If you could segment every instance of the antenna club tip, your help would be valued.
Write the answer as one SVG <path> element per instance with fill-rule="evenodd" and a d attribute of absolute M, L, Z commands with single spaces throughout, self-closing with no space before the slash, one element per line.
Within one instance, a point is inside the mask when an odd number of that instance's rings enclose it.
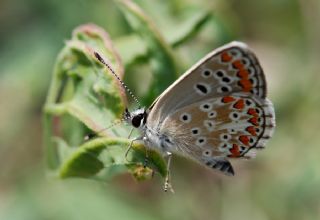
<path fill-rule="evenodd" d="M 94 51 L 94 54 L 97 59 L 101 62 L 104 63 L 104 61 L 100 54 L 98 52 Z"/>

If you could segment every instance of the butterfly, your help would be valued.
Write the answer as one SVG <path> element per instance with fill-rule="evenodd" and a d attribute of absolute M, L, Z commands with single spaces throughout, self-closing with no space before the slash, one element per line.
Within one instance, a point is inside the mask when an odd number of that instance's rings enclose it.
<path fill-rule="evenodd" d="M 182 155 L 211 169 L 218 170 L 228 175 L 234 175 L 234 170 L 229 160 L 231 158 L 252 158 L 255 154 L 255 150 L 265 148 L 267 140 L 271 138 L 275 127 L 275 116 L 273 104 L 266 98 L 267 92 L 267 85 L 264 73 L 254 53 L 243 42 L 232 42 L 211 52 L 188 70 L 170 86 L 153 102 L 149 108 L 140 108 L 131 112 L 126 109 L 125 118 L 134 128 L 140 129 L 141 136 L 133 140 L 142 140 L 146 146 L 161 152 L 164 156 L 168 156 L 168 174 L 166 180 L 165 188 L 169 188 L 169 167 L 172 154 Z M 96 59 L 108 66 L 99 54 L 95 53 Z M 117 77 L 125 88 L 124 83 Z"/>

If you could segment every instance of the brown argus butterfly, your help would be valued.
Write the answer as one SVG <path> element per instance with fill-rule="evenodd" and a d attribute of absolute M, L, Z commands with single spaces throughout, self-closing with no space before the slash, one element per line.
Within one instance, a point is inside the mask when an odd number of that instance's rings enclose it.
<path fill-rule="evenodd" d="M 275 125 L 275 115 L 273 105 L 266 97 L 267 85 L 263 71 L 255 55 L 243 42 L 233 42 L 211 52 L 191 68 L 163 92 L 148 109 L 140 108 L 132 112 L 126 110 L 125 118 L 134 128 L 138 128 L 141 132 L 141 136 L 133 140 L 142 140 L 148 148 L 155 149 L 168 157 L 168 171 L 172 154 L 175 153 L 189 158 L 207 167 L 218 170 L 228 175 L 234 175 L 234 170 L 228 158 L 252 158 L 255 154 L 255 150 L 264 148 L 267 140 L 271 138 Z M 129 90 L 99 54 L 95 53 L 96 58 L 108 67 L 126 89 Z M 168 172 L 165 185 L 165 190 L 170 187 Z"/>

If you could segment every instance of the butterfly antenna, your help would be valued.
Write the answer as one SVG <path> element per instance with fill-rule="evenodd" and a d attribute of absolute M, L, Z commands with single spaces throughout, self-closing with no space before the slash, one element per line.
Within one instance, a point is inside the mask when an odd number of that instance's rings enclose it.
<path fill-rule="evenodd" d="M 109 126 L 102 129 L 96 132 L 94 132 L 87 134 L 84 138 L 85 141 L 87 141 L 97 136 L 103 132 L 113 127 L 114 126 L 119 124 L 125 122 L 125 119 L 121 119 L 121 120 L 114 122 Z"/>
<path fill-rule="evenodd" d="M 141 107 L 141 105 L 137 98 L 133 94 L 131 91 L 120 78 L 115 72 L 113 68 L 112 68 L 110 64 L 109 64 L 104 60 L 100 54 L 94 51 L 94 54 L 97 59 L 108 68 L 111 72 L 121 84 L 122 86 L 129 94 L 138 105 L 140 109 Z"/>

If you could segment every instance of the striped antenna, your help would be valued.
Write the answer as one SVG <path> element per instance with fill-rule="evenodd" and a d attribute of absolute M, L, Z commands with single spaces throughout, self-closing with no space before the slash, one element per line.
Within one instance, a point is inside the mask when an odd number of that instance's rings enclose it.
<path fill-rule="evenodd" d="M 141 108 L 141 105 L 137 98 L 135 97 L 131 91 L 120 78 L 115 72 L 113 68 L 112 68 L 110 64 L 109 64 L 102 58 L 100 54 L 94 51 L 94 54 L 97 59 L 108 68 L 111 72 L 121 84 L 122 86 L 129 94 L 138 105 L 139 107 L 137 108 Z"/>

